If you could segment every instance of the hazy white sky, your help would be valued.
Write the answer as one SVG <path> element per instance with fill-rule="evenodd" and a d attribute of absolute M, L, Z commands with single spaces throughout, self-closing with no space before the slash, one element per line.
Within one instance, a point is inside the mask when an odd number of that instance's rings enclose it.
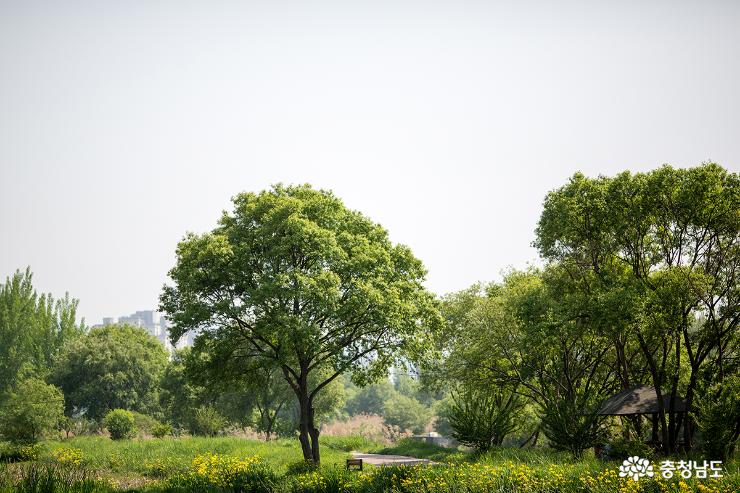
<path fill-rule="evenodd" d="M 439 294 L 463 288 L 476 281 L 496 280 L 507 266 L 523 267 L 538 256 L 530 246 L 544 195 L 579 170 L 590 175 L 646 170 L 667 162 L 683 168 L 711 159 L 736 172 L 740 166 L 740 1 L 491 2 L 435 1 L 236 2 L 134 1 L 0 1 L 0 276 L 31 265 L 38 289 L 78 297 L 87 323 L 155 307 L 178 241 L 186 231 L 209 231 L 234 193 L 260 190 L 276 182 L 311 184 L 334 190 L 349 205 L 387 227 L 394 241 L 408 244 L 429 269 L 428 287 Z"/>

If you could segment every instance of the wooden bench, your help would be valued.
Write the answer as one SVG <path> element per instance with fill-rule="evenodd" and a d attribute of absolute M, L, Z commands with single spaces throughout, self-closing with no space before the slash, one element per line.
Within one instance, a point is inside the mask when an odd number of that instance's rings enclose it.
<path fill-rule="evenodd" d="M 363 469 L 363 459 L 360 459 L 350 458 L 346 460 L 346 466 L 347 470 L 357 470 L 362 471 Z"/>

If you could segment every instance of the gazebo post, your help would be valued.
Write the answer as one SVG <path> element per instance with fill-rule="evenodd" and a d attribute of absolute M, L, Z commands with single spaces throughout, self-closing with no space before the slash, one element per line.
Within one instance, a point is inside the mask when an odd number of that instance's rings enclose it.
<path fill-rule="evenodd" d="M 651 440 L 654 444 L 658 442 L 658 416 L 656 413 L 652 413 L 651 416 L 652 425 Z"/>

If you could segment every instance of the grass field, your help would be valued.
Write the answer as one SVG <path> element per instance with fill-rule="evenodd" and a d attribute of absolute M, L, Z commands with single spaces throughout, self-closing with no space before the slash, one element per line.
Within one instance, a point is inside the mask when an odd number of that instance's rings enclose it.
<path fill-rule="evenodd" d="M 740 477 L 736 460 L 725 465 L 725 477 L 720 480 L 664 480 L 658 477 L 636 482 L 617 476 L 618 462 L 606 462 L 590 457 L 575 462 L 568 454 L 545 449 L 524 450 L 513 448 L 496 449 L 481 455 L 410 441 L 402 441 L 391 447 L 367 441 L 359 437 L 322 437 L 322 468 L 314 471 L 303 463 L 298 440 L 290 439 L 263 442 L 232 437 L 135 440 L 115 442 L 103 437 L 81 437 L 62 441 L 46 441 L 39 446 L 37 460 L 0 466 L 0 493 L 41 492 L 52 493 L 134 491 L 154 493 L 174 492 L 223 491 L 273 493 L 388 492 L 403 493 L 481 493 L 491 491 L 503 493 L 612 493 L 734 493 L 740 490 Z M 344 463 L 351 450 L 428 458 L 444 464 L 439 466 L 368 468 L 362 473 L 344 471 Z"/>

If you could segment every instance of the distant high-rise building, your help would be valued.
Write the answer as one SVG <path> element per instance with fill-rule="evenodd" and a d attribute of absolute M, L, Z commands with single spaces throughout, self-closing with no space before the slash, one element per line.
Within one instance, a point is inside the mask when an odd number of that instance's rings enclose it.
<path fill-rule="evenodd" d="M 171 354 L 176 349 L 180 349 L 192 345 L 194 337 L 191 333 L 186 334 L 177 342 L 176 347 L 172 345 L 169 339 L 168 322 L 167 318 L 157 311 L 149 310 L 138 311 L 128 316 L 122 316 L 117 319 L 117 323 L 126 324 L 144 329 L 159 340 Z M 102 326 L 116 324 L 116 319 L 111 317 L 104 317 Z"/>

